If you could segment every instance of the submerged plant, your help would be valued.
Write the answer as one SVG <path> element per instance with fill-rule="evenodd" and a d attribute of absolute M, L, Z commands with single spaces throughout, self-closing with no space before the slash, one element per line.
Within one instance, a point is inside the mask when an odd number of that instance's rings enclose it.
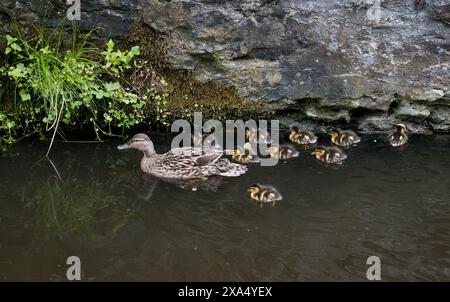
<path fill-rule="evenodd" d="M 98 139 L 101 134 L 114 135 L 114 128 L 125 129 L 142 122 L 145 98 L 140 98 L 122 77 L 120 73 L 133 67 L 133 58 L 140 53 L 139 47 L 135 46 L 128 51 L 115 50 L 113 41 L 109 40 L 106 46 L 106 50 L 102 51 L 89 42 L 90 33 L 82 37 L 75 27 L 72 32 L 72 38 L 68 44 L 64 39 L 62 31 L 47 31 L 41 27 L 34 27 L 35 36 L 29 38 L 19 26 L 15 26 L 12 35 L 6 35 L 6 45 L 4 53 L 8 59 L 6 65 L 0 68 L 0 74 L 12 82 L 16 92 L 12 101 L 1 104 L 0 111 L 0 128 L 3 143 L 12 143 L 18 136 L 36 133 L 43 135 L 47 132 L 52 133 L 52 139 L 47 154 L 49 154 L 54 138 L 61 124 L 68 128 L 75 126 L 80 127 L 87 123 L 91 123 Z"/>

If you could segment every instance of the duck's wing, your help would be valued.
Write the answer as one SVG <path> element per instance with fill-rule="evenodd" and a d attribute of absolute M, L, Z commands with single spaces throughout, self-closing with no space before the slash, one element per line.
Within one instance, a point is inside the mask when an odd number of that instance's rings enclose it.
<path fill-rule="evenodd" d="M 203 166 L 208 166 L 214 164 L 222 155 L 221 153 L 217 153 L 211 152 L 197 157 L 195 160 L 198 165 Z"/>
<path fill-rule="evenodd" d="M 175 160 L 188 163 L 197 166 L 206 166 L 214 164 L 223 154 L 221 151 L 212 149 L 193 148 L 189 147 L 183 148 L 176 148 L 171 150 L 165 154 L 164 153 L 164 158 L 170 158 L 171 160 Z"/>
<path fill-rule="evenodd" d="M 204 149 L 186 147 L 173 149 L 162 156 L 158 164 L 165 172 L 165 174 L 177 174 L 171 177 L 177 177 L 190 178 L 217 175 L 232 177 L 241 175 L 247 171 L 246 167 L 242 165 L 232 163 L 227 159 L 222 157 L 223 153 L 222 151 L 212 150 L 202 150 Z"/>

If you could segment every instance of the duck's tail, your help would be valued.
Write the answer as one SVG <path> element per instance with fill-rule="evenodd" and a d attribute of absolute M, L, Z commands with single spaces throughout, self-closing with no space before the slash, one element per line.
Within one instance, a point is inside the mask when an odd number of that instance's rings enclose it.
<path fill-rule="evenodd" d="M 235 163 L 230 162 L 229 160 L 225 158 L 221 158 L 214 164 L 212 168 L 214 169 L 213 174 L 228 177 L 236 177 L 246 173 L 247 169 L 247 167 L 243 165 Z"/>

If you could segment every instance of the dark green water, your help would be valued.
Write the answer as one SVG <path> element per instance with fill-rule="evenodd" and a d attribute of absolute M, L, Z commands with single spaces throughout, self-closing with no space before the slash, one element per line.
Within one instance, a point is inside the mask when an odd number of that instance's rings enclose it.
<path fill-rule="evenodd" d="M 414 136 L 404 149 L 394 149 L 366 137 L 360 145 L 348 151 L 349 158 L 341 168 L 323 166 L 309 154 L 312 150 L 302 150 L 300 158 L 272 167 L 252 166 L 247 174 L 239 178 L 225 179 L 216 192 L 201 189 L 197 191 L 185 190 L 152 178 L 144 178 L 138 167 L 141 155 L 138 151 L 120 152 L 115 148 L 119 141 L 102 144 L 56 144 L 51 158 L 62 180 L 47 160 L 33 165 L 45 152 L 45 146 L 17 145 L 11 154 L 0 156 L 0 280 L 66 280 L 66 258 L 73 255 L 80 256 L 83 280 L 208 281 L 299 281 L 366 280 L 367 258 L 373 255 L 381 258 L 381 276 L 383 281 L 437 280 L 450 282 L 450 136 Z M 254 182 L 276 185 L 285 199 L 274 207 L 259 207 L 249 199 L 246 190 Z M 167 151 L 169 144 L 167 139 L 152 137 L 159 151 Z"/>

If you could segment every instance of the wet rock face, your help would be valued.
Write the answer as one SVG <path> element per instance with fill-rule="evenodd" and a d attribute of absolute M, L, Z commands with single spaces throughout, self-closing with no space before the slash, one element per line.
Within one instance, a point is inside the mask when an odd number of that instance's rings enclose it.
<path fill-rule="evenodd" d="M 171 33 L 172 43 L 170 57 L 174 68 L 190 69 L 201 79 L 213 78 L 236 86 L 242 95 L 265 100 L 269 109 L 281 110 L 284 122 L 300 119 L 310 126 L 331 123 L 349 124 L 367 131 L 388 130 L 394 122 L 402 120 L 417 125 L 419 129 L 449 130 L 446 118 L 449 104 L 450 32 L 449 23 L 450 1 L 441 0 L 431 1 L 381 1 L 381 7 L 374 6 L 378 1 L 349 0 L 345 1 L 314 0 L 308 1 L 280 0 L 208 1 L 169 1 L 147 0 L 143 10 L 144 20 L 157 31 Z"/>
<path fill-rule="evenodd" d="M 174 0 L 94 1 L 82 0 L 82 23 L 86 28 L 94 24 L 101 24 L 104 36 L 126 35 L 131 21 L 140 18 L 155 30 L 170 37 L 169 57 L 172 68 L 192 70 L 198 79 L 213 79 L 235 86 L 241 95 L 264 101 L 267 109 L 277 111 L 283 123 L 299 120 L 309 126 L 319 128 L 323 125 L 341 124 L 369 131 L 383 131 L 391 128 L 393 122 L 404 121 L 422 131 L 449 131 L 450 81 L 450 0 L 209 0 Z M 18 0 L 9 5 L 0 4 L 0 12 L 4 13 L 4 7 L 18 15 L 31 19 L 39 15 L 37 1 L 24 1 Z M 14 8 L 17 3 L 26 6 L 28 10 Z"/>
<path fill-rule="evenodd" d="M 132 20 L 138 13 L 138 0 L 80 0 L 81 10 L 81 18 L 77 23 L 83 31 L 89 31 L 96 26 L 98 36 L 102 38 L 128 35 Z M 47 26 L 52 27 L 58 26 L 65 17 L 70 6 L 67 2 L 74 3 L 76 0 L 49 0 L 45 1 L 39 0 L 9 0 L 0 2 L 0 25 L 8 25 L 13 19 L 23 23 L 39 22 Z M 69 25 L 70 21 L 65 23 Z M 3 27 L 1 31 L 6 30 Z"/>

